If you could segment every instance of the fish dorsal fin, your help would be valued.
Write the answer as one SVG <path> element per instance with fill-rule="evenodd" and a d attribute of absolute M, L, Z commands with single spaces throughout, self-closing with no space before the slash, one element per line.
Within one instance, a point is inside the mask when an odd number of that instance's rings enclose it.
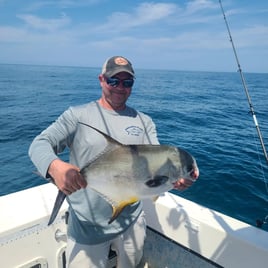
<path fill-rule="evenodd" d="M 105 133 L 98 129 L 88 124 L 81 122 L 77 122 L 80 124 L 88 127 L 93 129 L 104 136 L 109 142 L 114 143 L 118 145 L 122 145 L 120 146 L 125 145 L 121 143 L 115 139 Z"/>
<path fill-rule="evenodd" d="M 121 143 L 108 135 L 100 130 L 90 125 L 79 121 L 78 123 L 85 126 L 90 128 L 94 130 L 104 136 L 107 142 L 107 146 L 100 152 L 96 155 L 85 165 L 84 166 L 81 170 L 81 175 L 83 172 L 84 168 L 85 168 L 90 164 L 91 164 L 96 161 L 99 157 L 108 152 L 117 148 L 126 146 Z"/>

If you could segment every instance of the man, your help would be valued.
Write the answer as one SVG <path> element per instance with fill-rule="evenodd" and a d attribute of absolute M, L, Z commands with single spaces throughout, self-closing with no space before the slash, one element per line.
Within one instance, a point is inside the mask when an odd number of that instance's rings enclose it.
<path fill-rule="evenodd" d="M 66 254 L 68 267 L 95 267 L 99 268 L 106 267 L 110 246 L 117 252 L 117 267 L 136 267 L 142 257 L 146 226 L 140 201 L 125 208 L 118 218 L 108 225 L 111 214 L 111 206 L 95 192 L 89 189 L 86 191 L 82 190 L 87 187 L 87 183 L 79 172 L 81 168 L 87 164 L 105 149 L 106 143 L 104 137 L 97 132 L 79 123 L 90 125 L 98 129 L 124 144 L 158 144 L 155 125 L 150 117 L 125 105 L 131 92 L 135 77 L 132 65 L 128 59 L 120 56 L 115 56 L 105 61 L 99 79 L 102 90 L 102 97 L 97 101 L 91 102 L 81 106 L 71 107 L 66 111 L 50 126 L 35 138 L 29 149 L 29 155 L 41 174 L 47 178 L 53 178 L 54 182 L 59 189 L 66 194 L 69 205 L 68 238 Z M 70 151 L 69 163 L 62 161 L 57 155 L 67 147 Z M 184 189 L 191 185 L 190 181 L 179 179 L 176 185 L 176 189 Z"/>

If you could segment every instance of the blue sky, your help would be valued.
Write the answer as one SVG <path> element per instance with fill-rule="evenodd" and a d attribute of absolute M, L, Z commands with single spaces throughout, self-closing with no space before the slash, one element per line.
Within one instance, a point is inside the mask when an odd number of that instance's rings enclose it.
<path fill-rule="evenodd" d="M 100 67 L 107 57 L 115 55 L 122 55 L 128 57 L 133 63 L 136 68 L 184 70 L 219 71 L 236 71 L 237 67 L 218 0 L 171 1 L 107 0 L 45 0 L 41 1 L 27 0 L 0 0 L 0 63 L 12 63 Z M 246 72 L 261 72 L 268 73 L 268 0 L 222 0 L 223 5 L 237 51 L 242 70 Z"/>

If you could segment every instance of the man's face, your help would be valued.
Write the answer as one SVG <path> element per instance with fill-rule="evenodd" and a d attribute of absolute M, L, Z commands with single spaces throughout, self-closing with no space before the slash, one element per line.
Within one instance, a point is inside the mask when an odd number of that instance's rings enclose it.
<path fill-rule="evenodd" d="M 127 100 L 131 93 L 132 88 L 132 84 L 134 84 L 130 82 L 134 79 L 133 78 L 129 73 L 125 72 L 120 72 L 113 76 L 112 79 L 107 78 L 101 74 L 99 78 L 103 93 L 101 97 L 104 97 L 105 101 L 110 105 L 112 109 L 117 110 L 123 109 L 125 108 L 125 104 Z"/>

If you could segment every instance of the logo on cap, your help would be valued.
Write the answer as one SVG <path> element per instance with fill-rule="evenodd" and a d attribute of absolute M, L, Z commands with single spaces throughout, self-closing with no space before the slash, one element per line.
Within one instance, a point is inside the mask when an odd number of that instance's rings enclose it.
<path fill-rule="evenodd" d="M 115 64 L 120 65 L 127 65 L 128 63 L 128 61 L 124 58 L 120 57 L 118 57 L 114 59 Z"/>

